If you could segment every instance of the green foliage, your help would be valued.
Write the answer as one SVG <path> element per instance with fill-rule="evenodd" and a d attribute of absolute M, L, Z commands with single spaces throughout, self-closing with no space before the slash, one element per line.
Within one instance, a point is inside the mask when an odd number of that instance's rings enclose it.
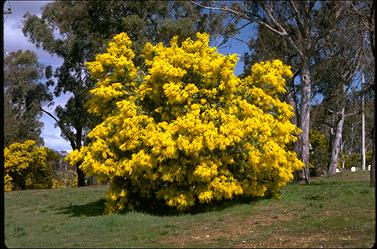
<path fill-rule="evenodd" d="M 51 100 L 51 95 L 49 95 L 46 87 L 38 82 L 42 76 L 42 71 L 43 67 L 38 63 L 38 59 L 34 52 L 28 50 L 24 51 L 21 50 L 7 54 L 4 59 L 4 145 L 7 146 L 15 142 L 21 142 L 29 139 L 38 141 L 39 145 L 43 143 L 42 139 L 40 136 L 42 124 L 39 120 L 41 113 L 40 107 L 41 103 Z"/>
<path fill-rule="evenodd" d="M 329 142 L 326 136 L 321 132 L 317 130 L 311 129 L 309 135 L 309 140 L 312 147 L 311 151 L 310 152 L 309 164 L 310 164 L 311 175 L 318 176 L 322 175 L 323 173 L 327 171 L 328 166 L 329 154 Z"/>
<path fill-rule="evenodd" d="M 38 147 L 35 141 L 31 140 L 28 140 L 22 143 L 14 143 L 4 148 L 4 177 L 5 191 L 9 191 L 21 189 L 31 189 L 50 188 L 52 185 L 52 169 L 48 162 L 49 160 L 49 150 L 45 147 Z"/>
<path fill-rule="evenodd" d="M 54 170 L 54 175 L 51 188 L 57 188 L 72 187 L 76 187 L 77 185 L 77 173 L 73 170 L 66 170 L 68 171 L 62 170 L 56 170 L 55 172 Z"/>
<path fill-rule="evenodd" d="M 340 159 L 338 165 L 339 163 L 338 167 L 341 168 L 342 166 L 342 162 L 345 161 L 344 166 L 345 169 L 349 169 L 353 167 L 357 168 L 361 168 L 362 164 L 362 162 L 361 153 L 351 153 L 349 154 L 343 154 Z M 373 155 L 373 151 L 371 150 L 366 153 L 366 168 L 367 166 L 372 164 Z"/>
<path fill-rule="evenodd" d="M 76 187 L 78 179 L 77 178 L 77 174 L 74 170 L 69 168 L 67 163 L 64 160 L 65 155 L 62 154 L 58 152 L 48 148 L 46 148 L 48 160 L 49 165 L 53 171 L 52 180 L 52 184 L 51 188 L 74 187 Z"/>

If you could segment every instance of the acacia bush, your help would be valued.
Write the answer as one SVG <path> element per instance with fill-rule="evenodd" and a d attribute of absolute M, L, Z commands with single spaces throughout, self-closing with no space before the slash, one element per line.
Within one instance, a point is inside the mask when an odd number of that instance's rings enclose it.
<path fill-rule="evenodd" d="M 35 140 L 27 140 L 20 143 L 14 143 L 4 148 L 4 190 L 7 192 L 20 189 L 33 189 L 50 188 L 52 185 L 52 169 L 49 163 L 49 150 L 45 147 L 38 147 Z"/>
<path fill-rule="evenodd" d="M 131 48 L 131 41 L 124 32 L 113 37 L 105 53 L 96 55 L 95 61 L 87 63 L 87 67 L 96 83 L 96 87 L 91 91 L 92 97 L 87 104 L 88 111 L 103 120 L 88 135 L 91 141 L 85 146 L 70 153 L 66 159 L 74 166 L 78 162 L 87 175 L 95 175 L 99 181 L 110 181 L 110 187 L 107 194 L 106 212 L 113 212 L 134 208 L 144 204 L 153 205 L 166 205 L 179 211 L 188 210 L 198 204 L 231 199 L 235 197 L 250 197 L 277 196 L 280 188 L 293 179 L 292 172 L 303 168 L 303 163 L 298 160 L 294 152 L 287 149 L 287 145 L 295 141 L 299 130 L 289 120 L 294 114 L 291 106 L 279 100 L 285 92 L 285 77 L 292 77 L 291 69 L 279 60 L 264 62 L 252 66 L 251 75 L 242 80 L 234 75 L 234 67 L 237 60 L 236 55 L 222 55 L 209 46 L 209 38 L 207 34 L 198 33 L 196 40 L 188 39 L 179 44 L 177 37 L 171 39 L 170 46 L 146 44 L 142 56 L 144 63 L 142 68 L 136 68 L 133 62 L 135 55 Z"/>

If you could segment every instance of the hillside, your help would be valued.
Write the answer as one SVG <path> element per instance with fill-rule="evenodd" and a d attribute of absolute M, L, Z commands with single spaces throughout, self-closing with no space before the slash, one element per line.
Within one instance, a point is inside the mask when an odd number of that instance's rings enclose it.
<path fill-rule="evenodd" d="M 375 239 L 375 190 L 369 187 L 369 172 L 340 173 L 332 178 L 322 177 L 314 178 L 311 185 L 288 185 L 282 191 L 282 199 L 267 199 L 244 203 L 230 203 L 226 206 L 217 207 L 205 213 L 187 214 L 176 216 L 163 216 L 134 212 L 123 214 L 103 215 L 105 186 L 93 187 L 40 190 L 17 191 L 5 193 L 5 242 L 8 247 L 88 247 L 92 248 L 111 247 L 291 247 L 369 247 L 373 246 Z"/>

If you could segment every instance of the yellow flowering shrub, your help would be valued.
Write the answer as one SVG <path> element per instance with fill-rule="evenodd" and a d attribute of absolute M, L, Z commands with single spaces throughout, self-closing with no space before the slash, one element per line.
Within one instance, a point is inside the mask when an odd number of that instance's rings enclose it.
<path fill-rule="evenodd" d="M 52 185 L 52 169 L 48 163 L 48 149 L 45 147 L 38 147 L 35 141 L 31 140 L 28 140 L 22 143 L 13 143 L 4 149 L 4 190 L 7 192 L 17 189 L 29 189 L 50 188 Z"/>
<path fill-rule="evenodd" d="M 262 197 L 266 195 L 277 195 L 279 188 L 294 178 L 292 172 L 303 167 L 303 163 L 298 160 L 294 152 L 287 149 L 287 145 L 295 141 L 299 131 L 289 120 L 294 114 L 291 106 L 279 100 L 279 96 L 285 93 L 285 77 L 292 77 L 291 69 L 278 60 L 253 65 L 251 76 L 242 80 L 234 75 L 234 69 L 237 59 L 236 55 L 222 55 L 209 46 L 209 38 L 207 34 L 198 33 L 196 40 L 188 39 L 179 44 L 177 37 L 171 39 L 170 46 L 146 44 L 143 53 L 144 64 L 142 69 L 133 65 L 134 55 L 131 49 L 131 41 L 124 32 L 114 37 L 105 53 L 96 56 L 95 61 L 86 64 L 97 84 L 91 92 L 93 96 L 87 105 L 88 111 L 102 119 L 102 123 L 96 126 L 88 135 L 91 141 L 88 145 L 70 153 L 66 159 L 73 165 L 77 162 L 81 162 L 81 167 L 87 175 L 96 175 L 98 180 L 111 182 L 107 197 L 107 212 L 114 212 L 135 207 L 145 203 L 152 205 L 159 203 L 181 210 L 186 210 L 197 204 L 234 198 L 239 196 Z"/>

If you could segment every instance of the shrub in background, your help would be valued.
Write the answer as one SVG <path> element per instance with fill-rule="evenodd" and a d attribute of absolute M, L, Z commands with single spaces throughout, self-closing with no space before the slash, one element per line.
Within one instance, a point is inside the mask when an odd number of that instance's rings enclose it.
<path fill-rule="evenodd" d="M 96 87 L 90 92 L 93 96 L 87 104 L 88 110 L 102 119 L 102 123 L 96 126 L 88 135 L 91 141 L 88 145 L 70 153 L 66 159 L 73 165 L 78 162 L 87 175 L 95 175 L 98 180 L 110 181 L 106 208 L 107 212 L 115 212 L 140 206 L 146 203 L 150 205 L 166 205 L 180 211 L 189 209 L 199 203 L 207 203 L 240 197 L 250 197 L 277 196 L 280 188 L 293 179 L 292 172 L 300 169 L 303 165 L 294 152 L 287 149 L 287 145 L 296 139 L 299 130 L 289 121 L 293 114 L 292 107 L 278 98 L 285 93 L 285 77 L 292 77 L 291 69 L 278 60 L 254 64 L 251 75 L 242 80 L 235 76 L 234 69 L 237 59 L 236 55 L 225 56 L 208 46 L 209 35 L 198 33 L 196 41 L 189 39 L 179 44 L 177 37 L 171 39 L 170 46 L 146 44 L 143 55 L 144 69 L 136 68 L 133 62 L 134 54 L 131 48 L 131 41 L 124 32 L 115 36 L 108 46 L 106 53 L 97 55 L 95 61 L 86 64 L 92 76 L 97 82 Z"/>
<path fill-rule="evenodd" d="M 5 191 L 10 191 L 18 189 L 31 189 L 50 188 L 52 185 L 52 169 L 48 162 L 49 161 L 48 154 L 48 149 L 45 147 L 38 147 L 35 140 L 28 140 L 21 143 L 13 143 L 4 149 L 4 177 Z"/>
<path fill-rule="evenodd" d="M 312 176 L 319 176 L 327 172 L 329 160 L 329 142 L 326 136 L 321 132 L 317 130 L 311 129 L 309 133 L 309 140 L 312 148 L 311 148 L 309 160 L 310 168 L 310 172 Z"/>
<path fill-rule="evenodd" d="M 48 162 L 50 166 L 53 170 L 52 183 L 52 188 L 74 187 L 77 187 L 77 182 L 78 178 L 77 174 L 75 170 L 68 167 L 68 163 L 64 161 L 65 155 L 61 153 L 66 153 L 64 152 L 60 153 L 51 149 L 47 149 L 48 153 Z"/>
<path fill-rule="evenodd" d="M 77 181 L 78 179 L 77 172 L 71 169 L 66 171 L 64 170 L 58 170 L 54 171 L 54 176 L 52 182 L 52 188 L 56 188 L 73 187 L 77 187 Z"/>
<path fill-rule="evenodd" d="M 362 162 L 361 153 L 351 153 L 349 154 L 343 154 L 340 159 L 338 165 L 339 163 L 338 167 L 341 168 L 342 166 L 343 161 L 345 161 L 344 166 L 345 169 L 351 169 L 352 167 L 359 168 L 359 170 L 362 166 Z M 373 151 L 371 150 L 366 153 L 366 168 L 367 166 L 372 164 L 373 155 Z"/>

